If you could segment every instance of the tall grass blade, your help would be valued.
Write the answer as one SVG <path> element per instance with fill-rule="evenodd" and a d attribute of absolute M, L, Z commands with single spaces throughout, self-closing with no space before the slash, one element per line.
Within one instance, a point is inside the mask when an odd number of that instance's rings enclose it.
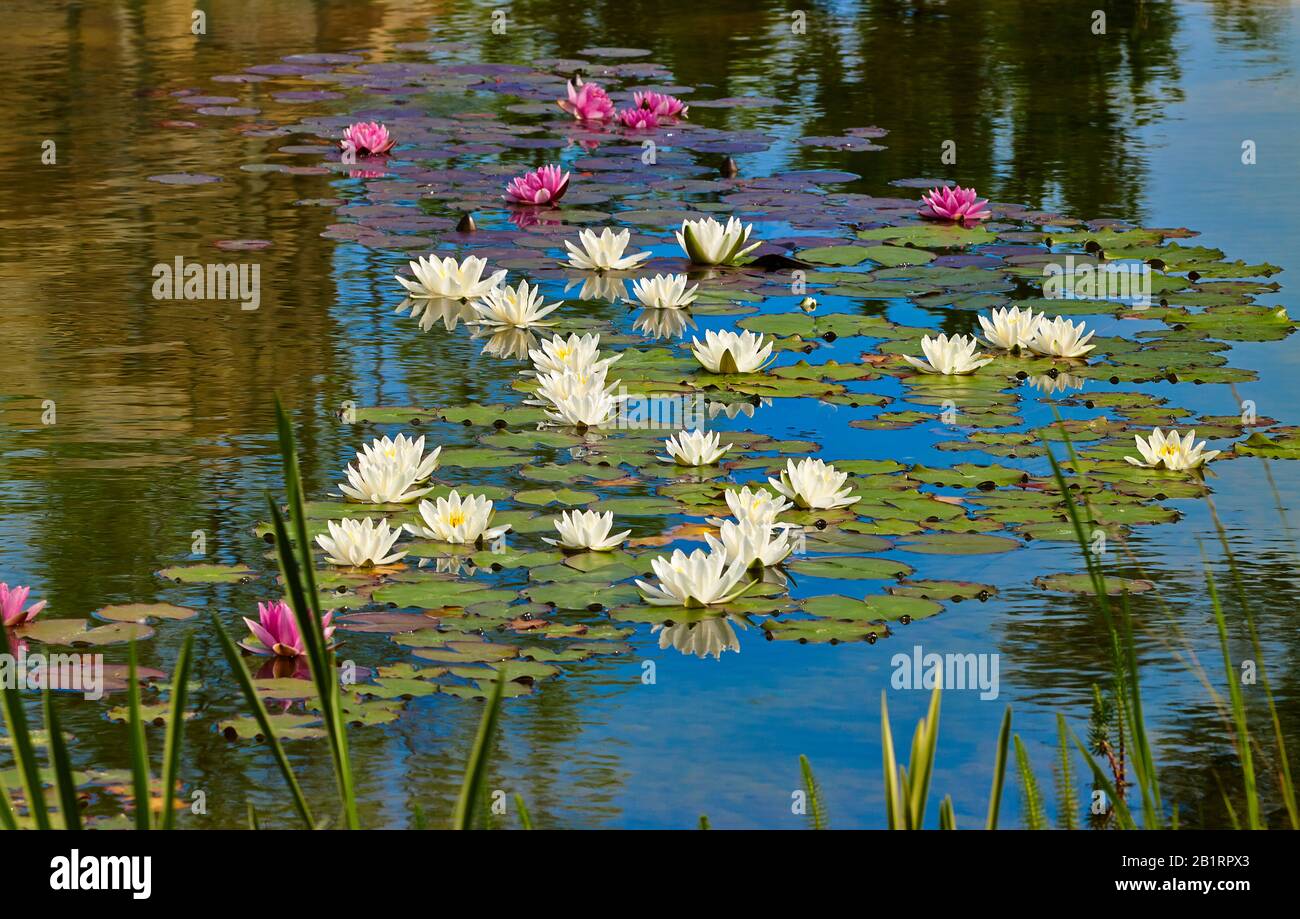
<path fill-rule="evenodd" d="M 1073 780 L 1067 728 L 1064 716 L 1058 712 L 1057 717 L 1059 758 L 1056 775 L 1056 780 L 1058 803 L 1058 825 L 1061 829 L 1070 830 L 1077 829 L 1079 825 L 1078 802 Z"/>
<path fill-rule="evenodd" d="M 995 761 L 992 787 L 990 795 L 986 827 L 989 831 L 997 829 L 1001 801 L 1005 780 L 1008 746 L 1011 733 L 1012 710 L 1008 704 L 999 731 Z"/>
<path fill-rule="evenodd" d="M 354 830 L 360 825 L 340 695 L 332 664 L 333 656 L 325 638 L 304 506 L 305 500 L 297 458 L 296 442 L 288 415 L 277 395 L 276 402 L 277 425 L 289 511 L 289 523 L 293 528 L 294 540 L 289 540 L 287 528 L 272 498 L 268 494 L 277 541 L 277 556 L 307 654 L 329 743 L 346 826 Z"/>
<path fill-rule="evenodd" d="M 1134 770 L 1142 798 L 1145 827 L 1156 829 L 1163 826 L 1163 808 L 1154 758 L 1145 725 L 1136 650 L 1126 593 L 1121 595 L 1120 608 L 1123 633 L 1117 628 L 1107 595 L 1105 577 L 1097 560 L 1089 550 L 1089 541 L 1081 518 L 1058 462 L 1049 447 L 1047 456 L 1075 533 L 1094 592 L 1094 598 L 1106 624 L 1110 638 L 1115 672 L 1116 692 L 1121 748 L 1126 730 L 1135 747 Z M 1069 436 L 1063 432 L 1063 438 L 1072 462 L 1078 468 L 1078 459 Z"/>
<path fill-rule="evenodd" d="M 42 779 L 28 727 L 20 693 L 15 689 L 9 688 L 8 681 L 0 681 L 0 703 L 3 707 L 6 727 L 15 758 L 25 802 L 36 829 L 50 829 L 49 816 L 46 807 Z M 7 629 L 0 622 L 0 647 L 9 647 Z"/>
<path fill-rule="evenodd" d="M 1143 797 L 1144 827 L 1151 829 L 1163 828 L 1164 812 L 1154 758 L 1146 729 L 1140 685 L 1140 675 L 1127 592 L 1120 597 L 1120 619 L 1123 629 L 1121 646 L 1124 652 L 1125 671 L 1123 675 L 1127 678 L 1126 698 L 1130 707 L 1127 720 L 1122 718 L 1122 723 L 1126 720 L 1137 754 L 1133 759 L 1136 778 Z"/>
<path fill-rule="evenodd" d="M 47 686 L 43 691 L 43 700 L 50 761 L 54 775 L 56 791 L 58 795 L 65 829 L 77 830 L 82 829 L 80 809 L 65 740 L 53 701 L 52 691 Z"/>
<path fill-rule="evenodd" d="M 1264 691 L 1274 735 L 1278 773 L 1278 785 L 1292 830 L 1300 828 L 1300 814 L 1289 757 L 1275 698 L 1264 662 L 1264 654 L 1241 572 L 1230 544 L 1226 530 L 1212 507 L 1212 518 L 1232 574 L 1238 597 L 1245 619 L 1255 654 L 1258 680 Z M 1274 484 L 1273 491 L 1283 523 L 1290 533 L 1284 509 Z M 1268 474 L 1268 461 L 1264 460 L 1264 468 Z"/>
<path fill-rule="evenodd" d="M 151 826 L 151 793 L 150 767 L 144 722 L 141 707 L 136 648 L 136 644 L 133 640 L 129 645 L 128 668 L 128 743 L 131 759 L 133 794 L 135 799 L 135 825 L 138 830 L 149 830 Z"/>
<path fill-rule="evenodd" d="M 807 814 L 811 829 L 818 830 L 829 829 L 829 824 L 820 793 L 819 786 L 811 768 L 810 762 L 806 756 L 801 754 L 799 760 L 807 801 Z"/>
<path fill-rule="evenodd" d="M 1227 625 L 1213 576 L 1207 564 L 1205 571 L 1206 584 L 1217 628 L 1232 708 L 1235 731 L 1235 740 L 1241 765 L 1246 803 L 1247 824 L 1252 831 L 1263 828 L 1245 705 L 1229 648 Z"/>
<path fill-rule="evenodd" d="M 514 797 L 515 804 L 518 812 L 521 829 L 526 830 L 533 830 L 534 826 L 529 812 L 523 797 L 521 794 L 515 792 Z"/>
<path fill-rule="evenodd" d="M 956 830 L 955 814 L 952 800 L 950 795 L 946 795 L 941 802 L 939 814 L 939 826 L 941 830 Z"/>
<path fill-rule="evenodd" d="M 460 793 L 452 816 L 452 828 L 458 830 L 472 829 L 481 795 L 484 788 L 489 755 L 488 749 L 496 732 L 505 680 L 504 671 L 499 671 L 489 699 L 486 705 L 470 755 Z"/>
<path fill-rule="evenodd" d="M 185 706 L 188 688 L 189 674 L 192 658 L 193 635 L 189 634 L 183 643 L 177 661 L 170 696 L 169 717 L 165 740 L 162 767 L 162 808 L 158 825 L 160 829 L 169 830 L 174 828 L 176 811 L 174 797 L 177 783 L 185 720 Z"/>
<path fill-rule="evenodd" d="M 270 720 L 264 704 L 258 696 L 249 674 L 242 662 L 237 646 L 226 631 L 217 613 L 213 611 L 211 618 L 225 657 L 249 707 L 258 723 L 260 731 L 265 738 L 280 771 L 291 793 L 295 810 L 309 829 L 314 826 L 314 819 L 301 787 L 293 771 L 283 747 Z"/>
<path fill-rule="evenodd" d="M 1019 775 L 1021 783 L 1024 802 L 1023 810 L 1026 829 L 1033 830 L 1046 829 L 1046 819 L 1042 796 L 1035 776 L 1030 765 L 1027 753 L 1018 734 L 1013 737 Z"/>
<path fill-rule="evenodd" d="M 899 772 L 894 747 L 885 692 L 881 691 L 881 723 L 884 787 L 887 815 L 887 825 L 890 830 L 902 828 L 902 800 L 899 787 Z"/>
<path fill-rule="evenodd" d="M 10 790 L 1 773 L 0 776 L 0 829 L 9 830 L 18 830 L 17 819 L 12 807 L 10 796 Z"/>
<path fill-rule="evenodd" d="M 1093 776 L 1095 784 L 1101 786 L 1112 806 L 1120 829 L 1137 829 L 1136 824 L 1128 807 L 1122 796 L 1119 795 L 1113 783 L 1096 763 L 1076 735 L 1070 730 L 1071 740 L 1082 755 Z"/>
<path fill-rule="evenodd" d="M 923 828 L 934 762 L 936 756 L 942 686 L 941 682 L 936 682 L 931 698 L 927 716 L 918 724 L 914 737 L 913 756 L 908 765 L 911 775 L 911 796 L 908 802 L 911 826 L 915 829 Z"/>

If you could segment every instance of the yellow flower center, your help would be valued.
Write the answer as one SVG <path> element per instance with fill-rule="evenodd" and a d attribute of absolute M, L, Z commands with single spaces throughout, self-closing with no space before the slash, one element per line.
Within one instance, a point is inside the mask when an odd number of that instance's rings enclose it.
<path fill-rule="evenodd" d="M 458 509 L 450 512 L 447 519 L 448 525 L 453 527 L 462 525 L 465 521 L 466 518 L 464 513 Z"/>
<path fill-rule="evenodd" d="M 1159 450 L 1159 455 L 1166 457 L 1172 457 L 1178 454 L 1179 450 L 1177 446 L 1171 443 L 1167 443 Z"/>

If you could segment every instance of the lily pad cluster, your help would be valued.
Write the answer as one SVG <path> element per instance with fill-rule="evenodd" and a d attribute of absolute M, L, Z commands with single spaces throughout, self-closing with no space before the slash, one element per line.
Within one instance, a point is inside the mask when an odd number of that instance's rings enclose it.
<path fill-rule="evenodd" d="M 497 505 L 494 523 L 512 527 L 505 546 L 407 542 L 405 560 L 382 570 L 328 573 L 320 580 L 343 636 L 383 635 L 409 659 L 377 665 L 354 690 L 358 705 L 379 707 L 437 692 L 479 696 L 491 670 L 507 669 L 520 692 L 591 655 L 627 653 L 636 626 L 649 626 L 663 647 L 716 656 L 737 646 L 744 631 L 800 642 L 875 641 L 954 604 L 991 597 L 995 585 L 945 579 L 923 570 L 937 556 L 992 555 L 1075 537 L 1044 451 L 1076 453 L 1064 466 L 1089 532 L 1120 540 L 1134 528 L 1178 520 L 1171 502 L 1207 494 L 1212 476 L 1133 467 L 1124 458 L 1156 427 L 1196 428 L 1200 437 L 1235 443 L 1218 461 L 1244 455 L 1293 458 L 1299 450 L 1294 430 L 1265 417 L 1198 414 L 1140 386 L 1248 383 L 1254 372 L 1228 364 L 1233 343 L 1278 341 L 1296 324 L 1271 300 L 1279 268 L 1227 260 L 1222 251 L 1189 243 L 1193 231 L 1078 219 L 997 202 L 977 227 L 921 220 L 914 196 L 876 196 L 844 190 L 858 176 L 839 170 L 794 170 L 767 176 L 739 175 L 731 158 L 769 147 L 763 131 L 723 127 L 712 111 L 774 104 L 775 99 L 700 99 L 637 49 L 587 49 L 576 59 L 504 65 L 461 62 L 454 47 L 423 43 L 403 47 L 413 60 L 370 62 L 361 54 L 253 68 L 249 74 L 291 93 L 321 91 L 320 112 L 244 133 L 287 140 L 252 171 L 334 175 L 336 196 L 302 202 L 336 208 L 327 238 L 374 250 L 396 267 L 431 251 L 485 259 L 493 268 L 545 285 L 562 300 L 547 329 L 474 330 L 466 302 L 404 299 L 394 313 L 435 346 L 448 335 L 474 335 L 488 355 L 524 366 L 544 334 L 597 333 L 628 392 L 673 396 L 701 408 L 700 427 L 716 421 L 727 453 L 714 465 L 684 470 L 661 460 L 669 430 L 634 424 L 591 432 L 556 427 L 535 404 L 537 380 L 521 374 L 500 404 L 461 403 L 437 392 L 412 392 L 408 404 L 366 406 L 339 413 L 359 436 L 419 432 L 444 448 L 430 499 L 466 483 Z M 703 610 L 646 605 L 633 584 L 666 548 L 698 546 L 727 512 L 727 487 L 762 487 L 791 460 L 821 452 L 818 440 L 763 433 L 763 409 L 785 402 L 835 408 L 837 422 L 882 438 L 902 428 L 931 430 L 951 466 L 845 456 L 831 458 L 859 501 L 830 511 L 791 511 L 782 520 L 802 533 L 798 552 L 734 601 Z M 1086 359 L 995 351 L 974 376 L 920 375 L 908 361 L 929 333 L 978 334 L 977 315 L 1010 305 L 1084 321 L 1094 333 Z M 646 90 L 686 96 L 693 118 L 645 131 L 578 120 L 556 105 L 575 73 L 600 81 L 617 105 Z M 688 340 L 699 326 L 721 321 L 772 341 L 775 366 L 749 373 L 710 373 L 693 360 Z M 724 267 L 694 268 L 672 239 L 682 222 L 712 216 L 753 222 L 759 247 Z M 567 554 L 543 542 L 561 511 L 608 510 L 632 536 L 618 552 Z M 650 259 L 628 271 L 577 271 L 564 264 L 565 245 L 588 226 L 628 228 L 631 248 L 651 250 Z M 560 206 L 520 207 L 502 199 L 506 178 L 546 162 L 561 162 L 571 176 Z M 660 272 L 686 273 L 700 290 L 687 309 L 631 311 L 629 283 Z M 313 538 L 332 519 L 384 516 L 395 526 L 418 522 L 415 509 L 322 498 L 310 506 Z M 384 157 L 344 163 L 336 144 L 344 128 L 360 119 L 384 122 L 397 145 Z M 1098 278 L 1122 268 L 1144 286 L 1117 297 L 1076 282 L 1063 297 L 1052 280 Z M 803 138 L 805 147 L 868 152 L 886 132 L 866 126 L 838 138 Z M 1081 589 L 1073 575 L 1046 573 L 1038 584 L 1045 591 Z M 1051 405 L 1066 416 L 1044 424 L 1042 408 Z M 622 318 L 604 306 L 630 305 Z"/>

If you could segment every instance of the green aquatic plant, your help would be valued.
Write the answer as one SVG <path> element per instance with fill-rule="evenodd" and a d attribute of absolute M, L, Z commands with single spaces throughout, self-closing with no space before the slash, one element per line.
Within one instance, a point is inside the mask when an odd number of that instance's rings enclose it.
<path fill-rule="evenodd" d="M 289 417 L 277 398 L 276 409 L 289 512 L 288 526 L 275 501 L 268 496 L 280 568 L 307 654 L 335 770 L 342 826 L 359 829 L 360 820 L 346 735 L 345 706 L 335 674 L 333 651 L 324 632 L 309 542 L 306 537 L 306 512 L 297 462 L 296 444 Z M 56 806 L 47 805 L 42 770 L 20 692 L 0 680 L 0 700 L 28 815 L 24 820 L 14 811 L 8 787 L 0 779 L 0 828 L 15 829 L 28 824 L 38 829 L 82 827 L 76 781 L 50 688 L 43 689 L 46 744 Z M 137 829 L 175 828 L 175 791 L 179 782 L 185 713 L 193 644 L 192 634 L 183 641 L 173 674 L 162 760 L 160 811 L 157 821 L 151 819 L 152 787 L 134 644 L 129 649 L 127 726 Z M 231 638 L 214 611 L 211 618 L 226 660 L 287 785 L 293 808 L 307 827 L 324 827 L 326 822 L 317 822 L 289 762 L 278 733 Z M 483 714 L 452 819 L 454 829 L 472 828 L 482 793 L 505 684 L 506 671 L 499 671 Z M 522 827 L 531 828 L 531 818 L 521 796 L 515 795 Z M 252 829 L 261 825 L 256 810 L 249 804 L 248 824 Z M 0 646 L 9 646 L 8 630 L 0 621 Z M 296 540 L 288 538 L 292 526 Z"/>
<path fill-rule="evenodd" d="M 50 687 L 43 687 L 42 696 L 46 744 L 56 807 L 47 802 L 35 735 L 29 727 L 21 692 L 0 680 L 0 701 L 27 813 L 23 820 L 13 809 L 9 790 L 0 779 L 0 828 L 15 829 L 29 825 L 37 829 L 81 829 L 83 824 L 75 777 Z M 136 828 L 141 829 L 170 829 L 174 827 L 175 805 L 174 795 L 179 778 L 179 764 L 183 742 L 184 710 L 194 639 L 189 635 L 182 645 L 172 680 L 170 714 L 165 733 L 159 818 L 155 823 L 152 817 L 152 784 L 148 751 L 144 733 L 133 643 L 129 654 L 128 747 L 130 752 Z M 9 647 L 9 634 L 0 621 L 0 647 Z"/>
<path fill-rule="evenodd" d="M 1128 829 L 1179 829 L 1178 807 L 1168 810 L 1161 796 L 1158 770 L 1142 709 L 1139 665 L 1127 591 L 1110 591 L 1082 524 L 1089 509 L 1080 507 L 1053 452 L 1046 451 L 1083 558 L 1091 596 L 1105 622 L 1112 658 L 1112 690 L 1107 694 L 1096 684 L 1086 747 L 1061 715 L 1057 715 L 1058 761 L 1054 769 L 1058 826 L 1063 829 L 1080 829 L 1078 798 L 1073 776 L 1072 752 L 1081 756 L 1093 778 L 1094 788 L 1103 792 L 1111 806 L 1094 825 Z M 884 692 L 881 698 L 881 730 L 887 824 L 889 828 L 922 829 L 937 747 L 941 685 L 936 683 L 927 714 L 916 724 L 908 766 L 898 765 Z M 1229 695 L 1233 743 L 1241 769 L 1246 829 L 1265 829 L 1253 750 L 1260 745 L 1252 735 L 1228 643 L 1227 619 L 1209 563 L 1205 564 L 1206 595 L 1215 619 Z M 1008 739 L 1012 739 L 1023 799 L 1022 816 L 1027 829 L 1047 828 L 1046 800 L 1020 736 L 1011 734 L 1011 709 L 1008 705 L 999 733 L 986 828 L 997 829 L 1008 758 Z M 1244 619 L 1252 639 L 1260 681 L 1265 691 L 1277 758 L 1276 785 L 1292 829 L 1297 828 L 1296 793 L 1276 702 L 1263 665 L 1263 654 L 1238 567 L 1222 525 L 1218 524 L 1224 554 L 1237 585 Z M 810 803 L 817 800 L 815 812 L 810 805 L 810 825 L 818 829 L 828 819 L 806 757 L 799 757 Z M 1141 798 L 1141 822 L 1129 808 L 1127 797 L 1129 763 Z M 942 799 L 937 825 L 942 829 L 957 828 L 951 797 Z M 1243 828 L 1235 806 L 1223 791 L 1223 803 L 1235 828 Z M 1064 441 L 1072 459 L 1076 456 L 1068 434 Z"/>

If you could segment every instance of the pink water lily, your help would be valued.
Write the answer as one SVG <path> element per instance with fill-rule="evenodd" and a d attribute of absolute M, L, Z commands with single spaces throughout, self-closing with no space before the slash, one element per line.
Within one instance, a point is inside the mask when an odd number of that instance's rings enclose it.
<path fill-rule="evenodd" d="M 239 643 L 247 650 L 260 655 L 273 654 L 279 657 L 293 658 L 305 654 L 305 645 L 298 628 L 294 613 L 284 600 L 258 604 L 259 621 L 243 618 L 257 643 L 249 640 Z M 322 618 L 323 633 L 328 642 L 336 628 L 331 625 L 333 613 L 327 613 Z"/>
<path fill-rule="evenodd" d="M 686 117 L 689 109 L 681 100 L 671 95 L 652 91 L 633 93 L 636 108 L 649 110 L 659 117 Z"/>
<path fill-rule="evenodd" d="M 535 205 L 554 204 L 567 192 L 570 175 L 554 165 L 547 165 L 527 174 L 511 179 L 506 188 L 506 199 L 516 203 Z"/>
<path fill-rule="evenodd" d="M 32 621 L 45 607 L 47 601 L 41 601 L 24 608 L 31 588 L 27 586 L 17 586 L 10 588 L 7 583 L 0 582 L 0 616 L 5 627 L 15 627 Z"/>
<path fill-rule="evenodd" d="M 395 140 L 383 124 L 376 122 L 359 122 L 349 125 L 345 130 L 340 145 L 344 150 L 360 156 L 379 155 L 386 153 L 395 145 Z"/>
<path fill-rule="evenodd" d="M 578 120 L 605 121 L 614 116 L 614 106 L 603 88 L 594 83 L 584 83 L 580 77 L 567 84 L 567 99 L 557 100 L 558 106 Z"/>
<path fill-rule="evenodd" d="M 632 129 L 653 129 L 658 127 L 658 117 L 652 109 L 639 108 L 624 109 L 618 113 L 618 117 L 623 126 Z"/>
<path fill-rule="evenodd" d="M 926 219 L 953 221 L 963 223 L 986 219 L 992 215 L 987 206 L 988 200 L 978 198 L 974 188 L 965 189 L 958 186 L 935 188 L 921 198 L 924 206 L 917 212 Z"/>

